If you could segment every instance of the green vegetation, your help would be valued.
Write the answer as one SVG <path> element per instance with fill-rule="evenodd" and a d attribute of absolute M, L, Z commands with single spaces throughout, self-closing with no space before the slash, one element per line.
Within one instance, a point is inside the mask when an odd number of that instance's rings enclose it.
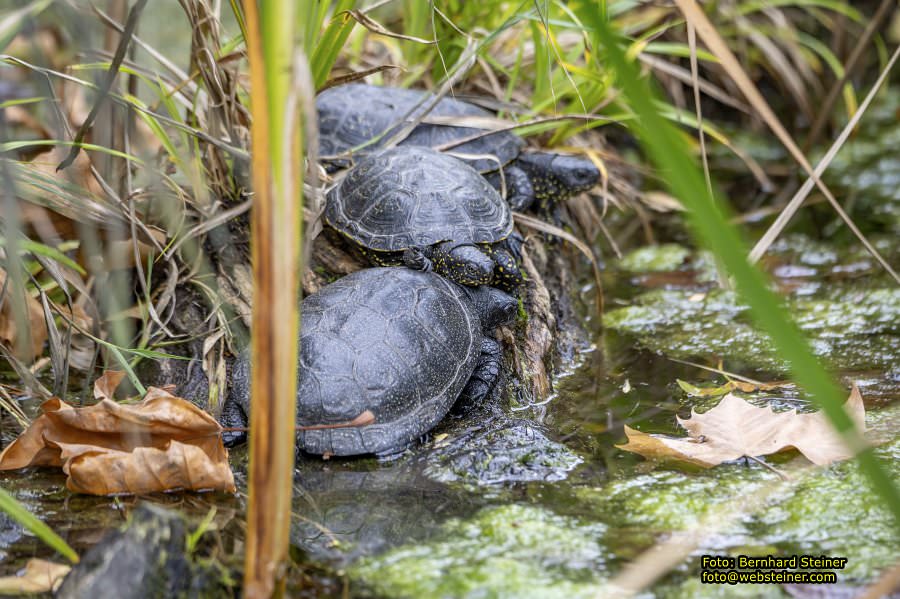
<path fill-rule="evenodd" d="M 395 462 L 305 461 L 291 490 L 289 401 L 265 413 L 282 428 L 280 475 L 250 474 L 281 486 L 272 508 L 251 508 L 251 534 L 287 512 L 289 491 L 306 501 L 295 511 L 327 545 L 332 518 L 352 551 L 338 557 L 298 544 L 290 563 L 317 568 L 313 577 L 289 571 L 291 586 L 340 581 L 320 594 L 340 594 L 344 571 L 354 585 L 388 596 L 596 596 L 625 565 L 673 533 L 766 487 L 782 485 L 770 503 L 704 542 L 709 551 L 846 553 L 852 584 L 868 584 L 893 564 L 900 513 L 896 417 L 898 290 L 868 252 L 845 243 L 851 233 L 816 191 L 756 267 L 747 262 L 748 244 L 781 212 L 804 170 L 761 124 L 768 120 L 758 103 L 737 94 L 736 73 L 708 37 L 693 35 L 700 10 L 789 131 L 813 159 L 855 112 L 889 58 L 899 14 L 889 3 L 807 0 L 654 3 L 629 0 L 255 1 L 151 3 L 114 0 L 89 10 L 83 1 L 16 0 L 0 13 L 0 428 L 5 444 L 50 395 L 89 401 L 91 384 L 106 369 L 125 369 L 135 391 L 144 393 L 143 368 L 171 358 L 213 390 L 208 408 L 217 415 L 231 357 L 245 347 L 251 321 L 256 332 L 256 395 L 292 400 L 296 344 L 291 325 L 297 285 L 308 293 L 359 266 L 318 229 L 323 194 L 340 176 L 316 165 L 315 91 L 357 80 L 478 98 L 499 117 L 486 127 L 510 127 L 532 146 L 588 155 L 603 172 L 601 185 L 563 208 L 563 241 L 553 239 L 552 229 L 520 226 L 532 268 L 549 281 L 520 296 L 518 327 L 502 333 L 512 395 L 439 434 Z M 882 445 L 873 449 L 848 433 L 857 460 L 810 472 L 779 456 L 771 462 L 796 478 L 788 484 L 757 464 L 728 464 L 706 472 L 662 470 L 617 450 L 623 423 L 670 431 L 681 402 L 672 364 L 660 355 L 739 372 L 790 375 L 804 391 L 754 396 L 753 401 L 819 405 L 839 430 L 850 430 L 836 376 L 862 378 L 868 413 Z M 822 178 L 890 265 L 897 264 L 898 182 L 897 88 L 884 90 Z M 0 507 L 65 558 L 77 562 L 76 552 L 31 513 L 62 527 L 73 515 L 42 496 L 24 506 L 0 491 Z M 733 589 L 698 587 L 687 555 L 682 568 L 650 589 L 656 596 L 717 596 Z M 600 287 L 578 276 L 587 265 L 571 246 L 604 267 L 603 284 L 614 289 L 602 315 L 585 298 Z M 397 500 L 370 539 L 353 537 L 370 501 L 387 496 Z M 532 397 L 526 374 L 536 362 L 558 374 L 547 397 Z M 10 570 L 32 546 L 19 539 L 1 540 L 0 568 Z M 269 531 L 276 547 L 263 553 L 280 561 L 289 530 L 286 519 Z M 435 495 L 441 500 L 427 506 L 428 536 L 403 528 Z M 259 547 L 239 526 L 222 534 L 239 547 Z M 14 482 L 17 493 L 44 479 L 45 473 L 28 471 Z M 206 527 L 227 498 L 205 498 Z M 109 501 L 81 498 L 85 511 L 108 511 Z M 589 374 L 565 385 L 575 361 Z M 182 383 L 186 370 L 163 370 L 174 379 L 152 384 Z M 335 482 L 351 500 L 329 503 Z M 612 336 L 580 334 L 602 322 Z M 753 590 L 775 597 L 783 593 L 772 587 Z M 694 383 L 709 373 L 691 368 Z"/>
<path fill-rule="evenodd" d="M 653 291 L 638 297 L 632 305 L 609 312 L 605 321 L 609 328 L 635 336 L 643 347 L 672 357 L 689 360 L 708 355 L 721 356 L 731 368 L 769 371 L 776 374 L 786 374 L 789 370 L 790 359 L 779 352 L 767 338 L 755 330 L 750 321 L 748 308 L 739 303 L 733 292 L 713 291 L 699 297 L 692 291 Z M 814 353 L 834 368 L 846 371 L 889 373 L 900 358 L 897 352 L 898 342 L 894 324 L 900 316 L 900 289 L 882 288 L 861 293 L 855 289 L 846 290 L 843 295 L 825 299 L 793 299 L 787 306 L 802 331 L 809 337 Z"/>
<path fill-rule="evenodd" d="M 350 575 L 382 595 L 396 597 L 444 596 L 461 597 L 477 593 L 492 597 L 595 597 L 600 588 L 596 574 L 604 569 L 606 553 L 600 541 L 606 528 L 601 525 L 581 525 L 572 519 L 555 515 L 536 508 L 514 504 L 480 511 L 470 520 L 451 520 L 444 525 L 440 541 L 398 548 L 377 557 L 364 559 L 352 568 Z"/>

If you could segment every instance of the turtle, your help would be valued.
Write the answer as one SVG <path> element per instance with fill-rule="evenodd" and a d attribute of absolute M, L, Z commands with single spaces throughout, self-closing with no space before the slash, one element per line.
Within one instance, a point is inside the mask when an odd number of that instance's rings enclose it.
<path fill-rule="evenodd" d="M 536 206 L 545 212 L 555 209 L 556 202 L 591 188 L 598 182 L 601 173 L 592 161 L 580 156 L 538 151 L 525 151 L 525 141 L 508 130 L 485 134 L 484 130 L 467 126 L 420 122 L 399 144 L 437 147 L 458 144 L 448 150 L 461 156 L 498 188 L 505 182 L 508 202 L 514 211 L 524 211 Z M 429 102 L 430 92 L 356 83 L 329 88 L 319 94 L 316 100 L 320 138 L 320 156 L 333 157 L 348 152 L 383 134 L 378 141 L 363 149 L 363 153 L 378 147 L 399 130 L 405 120 L 414 120 L 423 114 Z M 458 118 L 494 118 L 494 114 L 473 104 L 451 98 L 442 98 L 431 110 L 427 117 Z M 479 138 L 459 143 L 473 135 Z"/>
<path fill-rule="evenodd" d="M 373 454 L 384 456 L 395 454 L 432 429 L 458 400 L 468 405 L 481 403 L 493 387 L 501 368 L 501 348 L 487 332 L 515 318 L 518 301 L 492 286 L 462 287 L 436 274 L 408 269 L 382 267 L 359 270 L 330 284 L 303 300 L 299 351 L 297 409 L 297 447 L 307 453 L 330 456 Z M 245 427 L 249 410 L 249 354 L 241 353 L 232 369 L 232 385 L 223 410 L 223 426 Z M 245 434 L 228 432 L 225 441 L 228 446 L 243 441 Z"/>
<path fill-rule="evenodd" d="M 521 239 L 513 234 L 512 213 L 497 191 L 469 165 L 458 159 L 423 146 L 404 145 L 376 151 L 366 156 L 327 194 L 324 213 L 325 222 L 354 243 L 375 265 L 386 266 L 403 264 L 414 269 L 436 272 L 464 285 L 494 284 L 507 291 L 513 291 L 524 280 L 517 263 Z"/>

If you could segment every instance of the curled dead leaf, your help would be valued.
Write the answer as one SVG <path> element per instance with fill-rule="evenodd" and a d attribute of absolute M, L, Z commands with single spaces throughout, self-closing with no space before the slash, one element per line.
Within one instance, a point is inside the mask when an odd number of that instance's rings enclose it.
<path fill-rule="evenodd" d="M 120 374 L 108 373 L 97 382 L 94 393 L 100 397 L 98 404 L 78 409 L 54 397 L 40 406 L 43 413 L 11 444 L 0 454 L 0 471 L 35 466 L 61 466 L 68 476 L 67 487 L 72 491 L 97 495 L 136 494 L 177 490 L 217 490 L 235 492 L 234 481 L 220 433 L 222 428 L 214 418 L 190 402 L 152 386 L 140 403 L 129 405 L 116 403 L 109 398 L 115 389 L 113 383 Z"/>
<path fill-rule="evenodd" d="M 126 375 L 125 371 L 108 370 L 99 378 L 95 381 L 94 388 L 94 398 L 98 400 L 107 399 L 113 400 L 114 393 Z"/>
<path fill-rule="evenodd" d="M 18 301 L 24 301 L 27 320 L 28 332 L 21 329 L 22 323 L 16 323 L 11 286 L 7 282 L 6 270 L 0 269 L 0 341 L 11 347 L 19 358 L 24 359 L 38 356 L 42 353 L 48 334 L 42 307 L 39 301 L 27 294 L 17 293 Z M 23 340 L 27 341 L 30 335 L 30 343 L 20 352 L 19 345 Z"/>
<path fill-rule="evenodd" d="M 226 451 L 220 442 L 196 445 L 172 440 L 164 448 L 146 447 L 136 447 L 129 451 L 85 449 L 79 445 L 67 446 L 61 444 L 62 456 L 66 461 L 62 470 L 68 475 L 67 486 L 73 492 L 97 495 L 142 494 L 165 491 L 182 490 L 220 490 L 230 492 L 235 492 L 232 473 L 228 464 Z"/>
<path fill-rule="evenodd" d="M 693 385 L 680 379 L 676 379 L 677 385 L 690 396 L 697 397 L 714 397 L 721 396 L 736 390 L 746 393 L 751 393 L 759 391 L 770 391 L 785 388 L 792 388 L 796 385 L 789 381 L 779 381 L 770 383 L 756 382 L 752 382 L 730 379 L 723 385 L 715 387 L 701 387 Z"/>
<path fill-rule="evenodd" d="M 27 563 L 21 575 L 0 577 L 0 594 L 5 596 L 10 595 L 49 593 L 55 591 L 72 568 L 68 565 L 60 564 L 32 557 Z"/>
<path fill-rule="evenodd" d="M 647 434 L 625 426 L 628 443 L 617 447 L 653 459 L 671 459 L 685 461 L 707 468 L 746 456 L 751 457 L 771 454 L 793 448 L 798 450 L 812 462 L 820 466 L 852 457 L 853 453 L 822 412 L 799 414 L 795 410 L 775 413 L 768 407 L 756 407 L 732 394 L 727 394 L 716 407 L 703 414 L 693 412 L 689 419 L 678 418 L 679 424 L 688 431 L 689 437 L 681 438 Z M 860 433 L 864 430 L 865 412 L 861 395 L 855 385 L 844 407 Z"/>

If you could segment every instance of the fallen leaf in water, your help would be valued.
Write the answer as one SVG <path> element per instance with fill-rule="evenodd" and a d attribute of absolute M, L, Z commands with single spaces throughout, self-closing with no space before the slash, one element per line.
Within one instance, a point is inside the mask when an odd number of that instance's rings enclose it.
<path fill-rule="evenodd" d="M 27 320 L 28 331 L 23 331 L 20 327 L 21 323 L 17 323 L 13 309 L 12 289 L 7 280 L 6 270 L 0 269 L 0 341 L 8 345 L 20 359 L 31 358 L 40 355 L 43 351 L 43 347 L 48 335 L 42 307 L 39 301 L 27 294 L 17 294 L 19 298 L 24 300 Z M 25 348 L 24 353 L 20 351 L 18 345 L 23 340 L 21 336 L 30 334 L 30 344 Z"/>
<path fill-rule="evenodd" d="M 735 380 L 728 380 L 725 384 L 715 387 L 701 387 L 693 385 L 680 379 L 676 379 L 677 384 L 690 396 L 697 397 L 714 397 L 724 395 L 735 390 L 747 393 L 751 393 L 759 391 L 768 391 L 785 388 L 791 388 L 795 386 L 791 381 L 781 381 L 770 383 L 755 382 L 753 383 Z"/>
<path fill-rule="evenodd" d="M 71 570 L 70 566 L 56 563 L 32 557 L 27 563 L 24 572 L 18 576 L 12 576 L 0 577 L 0 595 L 10 595 L 48 593 L 55 591 L 64 578 Z"/>
<path fill-rule="evenodd" d="M 731 383 L 737 390 L 747 393 L 762 391 L 771 391 L 781 389 L 789 389 L 797 387 L 792 381 L 776 381 L 768 383 L 758 382 L 751 382 L 732 380 Z"/>
<path fill-rule="evenodd" d="M 647 434 L 625 426 L 628 443 L 616 447 L 654 459 L 673 459 L 690 462 L 703 467 L 710 467 L 746 456 L 751 457 L 767 455 L 794 448 L 801 452 L 814 464 L 824 465 L 853 456 L 823 412 L 799 414 L 794 410 L 775 413 L 768 407 L 756 407 L 735 395 L 727 394 L 716 407 L 703 414 L 692 413 L 689 419 L 678 418 L 679 424 L 688 431 L 689 437 L 681 438 Z M 855 385 L 844 407 L 859 431 L 864 430 L 865 412 L 861 396 Z"/>
<path fill-rule="evenodd" d="M 96 495 L 137 494 L 177 490 L 217 490 L 235 492 L 234 481 L 220 433 L 222 429 L 214 418 L 190 402 L 174 396 L 162 389 L 151 387 L 139 403 L 130 405 L 118 403 L 110 399 L 121 374 L 108 373 L 95 384 L 95 394 L 100 400 L 97 404 L 78 409 L 54 397 L 40 406 L 43 413 L 11 444 L 0 454 L 0 471 L 35 466 L 61 466 L 68 476 L 67 487 L 72 491 Z"/>

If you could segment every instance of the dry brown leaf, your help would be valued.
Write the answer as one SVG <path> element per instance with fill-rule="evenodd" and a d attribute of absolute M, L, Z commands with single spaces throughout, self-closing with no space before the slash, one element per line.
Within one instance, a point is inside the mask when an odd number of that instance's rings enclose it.
<path fill-rule="evenodd" d="M 730 379 L 724 384 L 716 387 L 701 387 L 693 385 L 680 379 L 676 379 L 677 384 L 690 396 L 699 397 L 712 397 L 721 396 L 736 390 L 746 393 L 751 393 L 759 391 L 770 391 L 785 388 L 791 388 L 795 386 L 791 381 L 778 381 L 769 383 L 761 382 L 753 382 Z"/>
<path fill-rule="evenodd" d="M 659 191 L 650 191 L 644 193 L 640 199 L 647 207 L 655 211 L 664 213 L 676 211 L 684 211 L 684 207 L 680 201 L 672 195 Z"/>
<path fill-rule="evenodd" d="M 35 466 L 61 466 L 68 476 L 67 487 L 72 491 L 97 495 L 136 494 L 176 490 L 219 490 L 232 492 L 236 489 L 220 434 L 221 428 L 217 421 L 198 407 L 161 389 L 151 387 L 142 401 L 133 405 L 120 404 L 108 398 L 115 389 L 112 384 L 120 375 L 109 373 L 96 382 L 95 393 L 101 400 L 93 406 L 76 408 L 55 397 L 41 405 L 43 413 L 11 444 L 0 454 L 0 471 Z"/>
<path fill-rule="evenodd" d="M 126 375 L 125 371 L 108 370 L 99 378 L 95 381 L 94 388 L 94 398 L 98 400 L 108 399 L 113 400 L 115 391 L 124 379 Z"/>
<path fill-rule="evenodd" d="M 690 462 L 703 467 L 710 467 L 746 456 L 751 457 L 767 455 L 794 448 L 801 452 L 814 464 L 823 465 L 852 457 L 852 453 L 832 426 L 824 413 L 797 414 L 795 410 L 777 413 L 766 407 L 759 408 L 732 394 L 727 394 L 716 407 L 703 414 L 693 412 L 689 419 L 678 418 L 679 424 L 688 431 L 689 437 L 681 438 L 647 434 L 625 426 L 628 443 L 617 447 L 654 459 L 673 459 Z M 855 385 L 844 408 L 861 432 L 864 428 L 865 414 L 862 398 Z"/>
<path fill-rule="evenodd" d="M 368 16 L 365 12 L 357 9 L 352 9 L 344 12 L 351 16 L 361 25 L 370 31 L 374 33 L 397 39 L 407 40 L 427 45 L 437 44 L 436 40 L 428 40 L 411 36 L 396 33 L 387 29 L 382 25 Z"/>
<path fill-rule="evenodd" d="M 38 171 L 49 177 L 64 179 L 87 190 L 96 197 L 100 198 L 104 197 L 103 189 L 91 171 L 92 162 L 87 152 L 80 152 L 72 165 L 61 171 L 57 171 L 57 166 L 68 154 L 71 148 L 63 146 L 52 146 L 51 150 L 36 157 L 32 163 Z"/>
<path fill-rule="evenodd" d="M 758 382 L 752 382 L 736 380 L 730 380 L 729 383 L 736 389 L 745 393 L 750 393 L 760 391 L 770 391 L 795 387 L 794 383 L 790 381 Z"/>
<path fill-rule="evenodd" d="M 42 307 L 39 301 L 29 295 L 18 294 L 25 302 L 31 340 L 29 349 L 31 356 L 18 355 L 18 344 L 23 334 L 29 334 L 20 330 L 13 311 L 13 304 L 12 289 L 7 283 L 6 270 L 0 269 L 0 312 L 0 341 L 6 344 L 16 352 L 19 358 L 28 358 L 39 356 L 43 351 L 43 347 L 48 335 Z"/>
<path fill-rule="evenodd" d="M 10 595 L 48 593 L 55 591 L 64 578 L 72 568 L 68 565 L 60 564 L 32 557 L 27 563 L 21 576 L 12 576 L 0 577 L 0 595 Z"/>

